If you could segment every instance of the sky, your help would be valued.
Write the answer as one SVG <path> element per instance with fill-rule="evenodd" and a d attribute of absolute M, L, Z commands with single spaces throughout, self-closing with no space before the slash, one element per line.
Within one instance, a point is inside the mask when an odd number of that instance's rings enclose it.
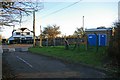
<path fill-rule="evenodd" d="M 116 0 L 103 1 L 87 0 L 83 0 L 79 1 L 79 0 L 70 1 L 66 1 L 56 2 L 53 0 L 49 2 L 48 2 L 44 0 L 43 4 L 44 6 L 44 8 L 37 12 L 36 13 L 36 20 L 35 24 L 36 34 L 37 37 L 40 33 L 40 24 L 42 28 L 43 31 L 45 26 L 46 27 L 48 25 L 52 25 L 56 24 L 56 25 L 60 26 L 60 30 L 62 35 L 72 35 L 76 29 L 78 26 L 78 28 L 82 27 L 83 23 L 83 15 L 84 17 L 84 28 L 88 28 L 86 29 L 92 28 L 96 28 L 102 26 L 109 27 L 113 26 L 113 22 L 117 21 L 118 19 L 118 1 Z M 21 27 L 26 27 L 30 29 L 31 30 L 33 30 L 33 17 L 31 14 L 30 16 L 24 17 L 23 18 L 22 22 Z M 13 28 L 11 27 L 5 27 L 5 28 L 2 33 L 3 36 L 7 38 L 11 36 Z M 20 28 L 20 25 L 16 25 L 15 28 Z M 75 4 L 73 3 L 78 2 Z M 73 4 L 75 5 L 72 5 Z M 73 6 L 70 6 L 71 5 Z"/>

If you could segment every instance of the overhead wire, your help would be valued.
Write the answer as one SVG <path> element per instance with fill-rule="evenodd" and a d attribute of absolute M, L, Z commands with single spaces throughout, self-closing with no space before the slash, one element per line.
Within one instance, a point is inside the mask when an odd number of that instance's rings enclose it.
<path fill-rule="evenodd" d="M 73 3 L 67 6 L 55 11 L 50 13 L 51 14 L 48 14 L 41 17 L 44 18 L 45 18 L 49 16 L 59 12 L 63 10 L 72 6 L 80 2 L 81 1 L 83 0 L 79 0 L 79 1 Z"/>
<path fill-rule="evenodd" d="M 64 3 L 58 3 L 54 5 L 55 7 L 52 7 L 45 10 L 43 9 L 45 11 L 41 11 L 40 15 L 41 14 L 42 16 L 42 14 L 46 15 L 44 14 L 48 15 L 49 14 L 45 14 L 47 13 L 54 9 L 56 7 L 62 4 Z M 39 19 L 39 17 L 35 18 L 38 19 Z"/>

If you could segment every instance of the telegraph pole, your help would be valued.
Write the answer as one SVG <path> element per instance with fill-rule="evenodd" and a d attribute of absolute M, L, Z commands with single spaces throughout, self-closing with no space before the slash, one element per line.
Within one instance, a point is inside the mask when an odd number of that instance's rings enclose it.
<path fill-rule="evenodd" d="M 35 11 L 33 11 L 33 46 L 35 47 L 36 44 L 34 43 L 36 43 L 35 38 Z"/>
<path fill-rule="evenodd" d="M 83 31 L 86 36 L 85 35 L 86 43 L 86 52 L 88 49 L 88 37 L 86 33 L 85 32 L 84 21 L 84 15 L 83 17 Z"/>
<path fill-rule="evenodd" d="M 20 10 L 20 27 L 21 29 L 22 17 L 22 12 Z"/>
<path fill-rule="evenodd" d="M 40 47 L 42 47 L 42 34 L 41 25 L 40 28 Z"/>
<path fill-rule="evenodd" d="M 84 15 L 83 17 L 83 31 L 84 29 Z"/>

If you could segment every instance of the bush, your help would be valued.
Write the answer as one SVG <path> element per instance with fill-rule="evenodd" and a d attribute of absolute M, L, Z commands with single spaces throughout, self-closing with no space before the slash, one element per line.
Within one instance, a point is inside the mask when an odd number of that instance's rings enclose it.
<path fill-rule="evenodd" d="M 109 57 L 111 61 L 110 65 L 111 63 L 112 67 L 117 68 L 117 76 L 119 74 L 120 76 L 120 22 L 117 22 L 113 25 L 115 25 L 114 29 L 115 31 L 114 30 L 114 35 L 112 35 L 110 40 L 110 44 L 108 48 L 108 57 Z"/>

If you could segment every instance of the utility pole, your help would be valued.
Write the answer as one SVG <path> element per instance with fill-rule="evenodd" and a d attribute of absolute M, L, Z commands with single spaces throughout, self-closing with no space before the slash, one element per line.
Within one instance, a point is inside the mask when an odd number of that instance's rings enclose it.
<path fill-rule="evenodd" d="M 35 47 L 36 44 L 34 43 L 36 43 L 35 38 L 35 11 L 33 11 L 33 46 Z"/>
<path fill-rule="evenodd" d="M 22 17 L 22 12 L 20 10 L 20 27 L 21 29 Z"/>
<path fill-rule="evenodd" d="M 84 29 L 84 15 L 83 17 L 83 31 Z"/>
<path fill-rule="evenodd" d="M 85 32 L 84 21 L 84 15 L 83 17 L 83 31 L 86 37 L 85 36 L 86 42 L 86 52 L 88 49 L 88 37 L 86 33 Z"/>
<path fill-rule="evenodd" d="M 22 16 L 21 10 L 20 12 L 20 28 L 21 28 Z M 22 42 L 21 38 L 23 37 L 21 37 L 22 35 L 20 32 L 20 45 Z"/>
<path fill-rule="evenodd" d="M 42 47 L 42 34 L 41 25 L 40 28 L 40 47 Z"/>

